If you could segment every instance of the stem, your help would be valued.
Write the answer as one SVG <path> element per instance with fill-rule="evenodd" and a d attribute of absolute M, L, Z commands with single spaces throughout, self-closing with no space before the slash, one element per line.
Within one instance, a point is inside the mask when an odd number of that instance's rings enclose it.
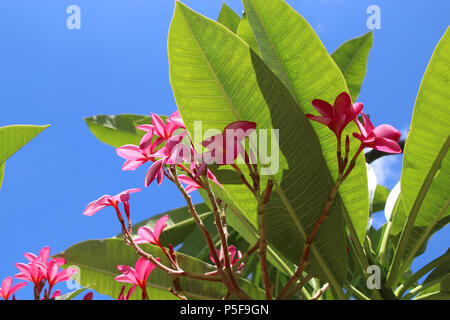
<path fill-rule="evenodd" d="M 272 300 L 272 289 L 269 278 L 268 271 L 266 254 L 267 248 L 267 242 L 265 230 L 264 214 L 266 206 L 270 196 L 271 191 L 273 187 L 273 182 L 270 180 L 268 180 L 264 193 L 263 197 L 258 197 L 257 220 L 258 224 L 259 238 L 259 247 L 258 254 L 260 263 L 261 271 L 264 283 L 265 291 L 267 300 Z M 257 188 L 259 191 L 259 183 Z"/>
<path fill-rule="evenodd" d="M 321 214 L 315 223 L 305 243 L 303 251 L 301 260 L 299 266 L 294 274 L 288 281 L 278 295 L 276 299 L 283 299 L 288 292 L 290 287 L 297 281 L 303 272 L 308 262 L 308 258 L 311 245 L 316 235 L 319 228 L 323 222 L 327 217 L 330 209 L 332 205 L 337 194 L 338 189 L 342 181 L 341 179 L 341 175 L 339 175 L 337 180 L 331 189 L 328 197 Z"/>
<path fill-rule="evenodd" d="M 235 170 L 241 180 L 248 189 L 253 193 L 255 193 L 255 191 L 254 187 L 252 187 L 245 177 L 241 170 L 240 169 L 236 164 L 231 164 L 231 165 Z"/>
<path fill-rule="evenodd" d="M 323 287 L 318 290 L 318 292 L 309 300 L 318 300 L 325 292 L 329 287 L 329 283 L 326 283 Z"/>
<path fill-rule="evenodd" d="M 259 247 L 259 240 L 257 240 L 255 244 L 237 261 L 233 264 L 232 269 L 234 271 L 236 271 L 243 262 L 256 251 Z"/>
<path fill-rule="evenodd" d="M 176 185 L 182 194 L 185 200 L 188 205 L 189 211 L 193 217 L 197 225 L 203 233 L 210 251 L 210 253 L 216 263 L 217 269 L 222 276 L 222 265 L 216 251 L 211 235 L 208 231 L 204 225 L 197 212 L 192 202 L 191 197 L 187 194 L 185 190 L 179 181 L 177 176 L 176 169 L 172 166 L 171 171 L 173 177 L 173 181 Z"/>
<path fill-rule="evenodd" d="M 231 268 L 230 256 L 229 255 L 227 239 L 225 235 L 224 229 L 221 222 L 221 216 L 216 199 L 211 189 L 206 171 L 203 175 L 204 186 L 212 207 L 215 219 L 215 223 L 221 240 L 222 247 L 222 251 L 224 254 L 224 262 L 225 272 L 227 277 L 230 282 L 232 291 L 241 299 L 250 299 L 250 297 L 240 288 L 234 275 Z"/>

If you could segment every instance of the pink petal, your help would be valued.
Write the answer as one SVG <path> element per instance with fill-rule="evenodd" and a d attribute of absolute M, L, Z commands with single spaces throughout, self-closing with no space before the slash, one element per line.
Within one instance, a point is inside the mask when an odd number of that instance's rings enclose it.
<path fill-rule="evenodd" d="M 153 131 L 154 129 L 153 125 L 147 124 L 142 124 L 144 125 L 140 125 L 136 126 L 137 129 L 148 132 Z"/>
<path fill-rule="evenodd" d="M 313 116 L 315 115 L 310 114 L 306 114 L 306 117 L 311 120 L 321 123 L 328 126 L 331 122 L 331 118 L 325 117 Z"/>
<path fill-rule="evenodd" d="M 327 118 L 333 118 L 333 109 L 331 105 L 327 102 L 323 100 L 318 99 L 314 99 L 312 102 L 312 104 L 317 111 L 323 116 Z"/>
<path fill-rule="evenodd" d="M 136 280 L 135 279 L 133 275 L 133 278 L 130 278 L 129 275 L 119 275 L 114 278 L 115 281 L 123 283 L 137 284 Z"/>
<path fill-rule="evenodd" d="M 2 282 L 2 286 L 1 286 L 3 294 L 9 295 L 9 291 L 10 291 L 13 280 L 12 277 L 6 277 Z"/>
<path fill-rule="evenodd" d="M 130 193 L 134 193 L 139 192 L 142 190 L 139 188 L 133 188 L 124 191 L 112 197 L 112 200 L 118 201 L 123 203 L 124 202 L 129 200 L 130 194 Z"/>
<path fill-rule="evenodd" d="M 124 171 L 132 171 L 143 165 L 147 160 L 126 160 L 122 166 L 121 170 L 122 169 Z"/>
<path fill-rule="evenodd" d="M 364 113 L 361 113 L 362 117 L 363 117 L 364 127 L 368 135 L 369 134 L 374 130 L 374 127 L 368 116 Z"/>
<path fill-rule="evenodd" d="M 145 226 L 138 228 L 138 235 L 142 238 L 136 240 L 137 243 L 138 241 L 142 243 L 141 241 L 156 244 L 157 241 L 155 236 L 153 232 L 149 227 Z"/>
<path fill-rule="evenodd" d="M 162 233 L 163 229 L 167 226 L 167 222 L 169 218 L 169 216 L 168 215 L 164 215 L 156 222 L 153 231 L 153 233 L 156 239 L 159 241 L 161 233 Z"/>
<path fill-rule="evenodd" d="M 151 113 L 152 121 L 152 123 L 156 132 L 158 136 L 164 139 L 167 139 L 168 137 L 166 133 L 164 121 L 157 115 L 153 113 Z"/>
<path fill-rule="evenodd" d="M 42 259 L 42 262 L 47 262 L 48 259 L 50 255 L 50 247 L 48 246 L 45 247 L 40 250 L 39 255 L 38 257 Z"/>
<path fill-rule="evenodd" d="M 348 114 L 349 112 L 353 111 L 352 106 L 351 98 L 348 93 L 344 92 L 340 93 L 334 102 L 334 107 L 335 111 L 334 116 L 339 116 L 344 114 Z"/>
<path fill-rule="evenodd" d="M 58 274 L 59 267 L 56 262 L 52 260 L 52 262 L 51 260 L 47 269 L 47 279 L 50 284 L 52 284 L 56 283 L 55 281 Z"/>
<path fill-rule="evenodd" d="M 386 138 L 380 137 L 375 139 L 375 140 L 373 148 L 380 151 L 390 153 L 401 153 L 402 151 L 401 147 L 399 146 L 397 142 Z"/>
<path fill-rule="evenodd" d="M 137 261 L 135 267 L 136 275 L 136 279 L 141 283 L 145 283 L 147 279 L 149 273 L 148 270 L 150 266 L 150 261 L 143 257 L 140 257 Z"/>
<path fill-rule="evenodd" d="M 121 157 L 128 160 L 138 160 L 143 158 L 142 150 L 138 147 L 139 146 L 128 144 L 130 145 L 125 145 L 120 147 L 116 149 L 116 153 Z"/>
<path fill-rule="evenodd" d="M 376 137 L 385 138 L 398 142 L 399 141 L 401 137 L 401 132 L 396 129 L 390 125 L 386 124 L 382 124 L 382 125 L 376 127 L 372 132 Z"/>

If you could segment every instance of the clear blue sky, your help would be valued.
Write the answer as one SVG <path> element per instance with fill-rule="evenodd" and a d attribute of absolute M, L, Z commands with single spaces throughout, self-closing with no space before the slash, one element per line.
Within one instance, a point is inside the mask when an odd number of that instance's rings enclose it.
<path fill-rule="evenodd" d="M 132 172 L 121 172 L 122 159 L 116 156 L 114 149 L 98 141 L 88 129 L 82 118 L 93 115 L 127 113 L 148 114 L 152 113 L 169 114 L 176 108 L 168 77 L 167 36 L 175 1 L 59 0 L 1 0 L 0 5 L 0 126 L 15 124 L 51 124 L 50 128 L 7 161 L 5 179 L 0 193 L 2 237 L 0 244 L 0 280 L 16 273 L 15 262 L 24 262 L 23 252 L 38 252 L 44 245 L 50 245 L 54 254 L 82 240 L 109 237 L 120 231 L 112 211 L 105 210 L 92 217 L 82 216 L 85 205 L 103 194 L 115 194 L 127 188 L 142 186 L 146 168 Z M 450 2 L 445 0 L 415 1 L 365 0 L 289 0 L 290 4 L 308 20 L 331 54 L 342 42 L 366 32 L 367 6 L 375 4 L 381 8 L 381 29 L 374 32 L 374 45 L 370 55 L 367 74 L 358 100 L 362 101 L 374 124 L 390 123 L 402 131 L 407 131 L 420 82 L 434 48 L 449 24 Z M 132 195 L 133 220 L 138 221 L 157 213 L 184 205 L 183 199 L 169 183 L 158 187 L 152 186 L 143 192 Z M 414 268 L 443 253 L 450 242 L 450 231 L 448 227 L 432 239 L 427 256 L 416 260 Z M 374 166 L 387 168 L 388 173 L 379 179 L 390 189 L 399 179 L 402 158 L 393 156 Z M 186 5 L 211 18 L 217 19 L 222 0 L 185 0 Z M 81 7 L 81 30 L 67 30 L 66 25 L 66 8 L 73 3 Z M 228 0 L 228 4 L 239 13 L 243 10 L 240 0 Z M 17 296 L 31 298 L 29 286 Z"/>

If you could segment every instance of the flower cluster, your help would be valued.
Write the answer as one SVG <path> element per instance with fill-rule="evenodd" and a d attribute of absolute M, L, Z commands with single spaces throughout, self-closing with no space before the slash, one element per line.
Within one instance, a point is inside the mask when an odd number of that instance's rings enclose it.
<path fill-rule="evenodd" d="M 398 144 L 401 135 L 399 131 L 391 126 L 386 124 L 381 125 L 375 128 L 366 114 L 362 113 L 363 104 L 359 102 L 352 104 L 350 96 L 346 92 L 342 92 L 335 100 L 333 106 L 324 100 L 316 99 L 311 103 L 322 116 L 317 116 L 310 114 L 306 114 L 307 118 L 318 122 L 328 126 L 330 130 L 334 132 L 339 142 L 343 131 L 350 122 L 354 121 L 360 130 L 360 134 L 354 133 L 352 135 L 361 141 L 360 149 L 370 148 L 389 153 L 401 153 L 402 151 Z M 364 120 L 362 125 L 358 117 L 360 114 Z"/>
<path fill-rule="evenodd" d="M 32 253 L 25 253 L 24 255 L 28 262 L 29 263 L 16 263 L 15 265 L 20 272 L 13 276 L 17 279 L 28 281 L 34 285 L 34 296 L 36 300 L 44 299 L 43 300 L 53 299 L 61 295 L 61 290 L 56 290 L 52 293 L 54 286 L 58 283 L 69 280 L 77 271 L 75 268 L 68 268 L 60 271 L 60 267 L 66 263 L 65 259 L 59 258 L 50 259 L 50 247 L 47 246 L 42 248 L 37 256 Z M 26 286 L 27 282 L 22 282 L 12 286 L 13 281 L 12 277 L 8 277 L 3 280 L 0 292 L 0 297 L 7 300 L 12 296 L 15 301 L 15 292 Z M 84 298 L 84 300 L 92 299 L 92 293 L 88 293 Z M 45 287 L 47 283 L 47 288 Z"/>

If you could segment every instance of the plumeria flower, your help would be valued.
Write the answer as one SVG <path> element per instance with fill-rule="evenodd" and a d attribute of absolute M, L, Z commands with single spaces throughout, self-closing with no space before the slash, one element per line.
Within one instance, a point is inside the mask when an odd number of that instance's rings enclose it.
<path fill-rule="evenodd" d="M 154 158 L 161 158 L 158 160 L 156 160 L 148 170 L 145 177 L 145 187 L 147 187 L 156 179 L 159 186 L 163 182 L 165 165 L 170 164 L 179 164 L 183 162 L 183 159 L 180 159 L 178 150 L 175 148 L 183 139 L 187 132 L 185 132 L 169 138 L 167 140 L 164 147 L 160 149 L 151 155 Z"/>
<path fill-rule="evenodd" d="M 133 285 L 129 290 L 125 296 L 125 292 L 126 286 L 124 286 L 126 285 L 122 286 L 121 291 L 117 299 L 118 300 L 129 300 L 129 299 L 134 292 L 136 288 L 136 285 Z"/>
<path fill-rule="evenodd" d="M 48 260 L 50 256 L 50 248 L 51 247 L 47 246 L 43 248 L 40 251 L 38 256 L 32 253 L 25 253 L 24 255 L 27 260 L 31 263 L 36 263 L 40 265 L 41 265 L 45 270 L 48 265 L 50 261 L 49 260 Z M 65 263 L 65 259 L 61 258 L 55 258 L 51 260 L 51 261 L 55 261 L 60 266 L 64 265 Z"/>
<path fill-rule="evenodd" d="M 118 211 L 118 202 L 123 203 L 126 208 L 129 206 L 129 201 L 130 193 L 134 193 L 142 190 L 138 188 L 129 189 L 122 192 L 114 196 L 105 195 L 94 201 L 88 204 L 82 215 L 91 216 L 100 210 L 104 208 L 109 206 L 113 206 Z"/>
<path fill-rule="evenodd" d="M 136 127 L 141 130 L 146 131 L 146 134 L 142 138 L 139 146 L 134 145 L 130 144 L 124 145 L 116 149 L 116 154 L 125 159 L 126 160 L 121 168 L 125 171 L 134 170 L 149 161 L 154 161 L 154 158 L 150 156 L 157 148 L 162 141 L 158 142 L 157 140 L 153 141 L 154 133 L 154 129 L 152 125 L 140 125 Z"/>
<path fill-rule="evenodd" d="M 29 281 L 33 283 L 35 287 L 40 287 L 42 282 L 46 277 L 46 265 L 41 264 L 36 262 L 32 262 L 28 264 L 22 263 L 16 263 L 15 265 L 21 272 L 13 276 L 17 279 Z"/>
<path fill-rule="evenodd" d="M 180 125 L 181 123 L 178 118 L 179 114 L 177 115 L 176 113 L 171 115 L 166 123 L 157 115 L 153 113 L 151 113 L 152 122 L 155 132 L 159 137 L 160 141 L 165 141 L 169 139 L 176 130 L 181 127 Z"/>
<path fill-rule="evenodd" d="M 318 99 L 313 100 L 312 104 L 317 111 L 321 114 L 321 116 L 317 116 L 310 114 L 306 114 L 306 117 L 311 120 L 316 121 L 325 125 L 336 134 L 337 137 L 340 137 L 344 128 L 359 115 L 363 108 L 363 104 L 359 102 L 352 104 L 350 96 L 346 92 L 342 92 L 334 101 L 334 106 L 332 106 L 326 101 Z"/>
<path fill-rule="evenodd" d="M 146 291 L 146 284 L 149 276 L 156 266 L 148 260 L 141 256 L 137 261 L 134 268 L 124 265 L 117 265 L 118 270 L 123 274 L 115 277 L 115 281 L 126 283 L 130 283 L 137 286 L 141 288 L 144 300 L 148 298 Z M 157 257 L 156 260 L 161 261 Z"/>
<path fill-rule="evenodd" d="M 49 264 L 47 269 L 46 278 L 48 282 L 50 290 L 55 284 L 60 282 L 69 280 L 73 274 L 77 273 L 77 270 L 74 268 L 68 268 L 59 272 L 59 266 L 56 260 L 50 260 Z"/>
<path fill-rule="evenodd" d="M 135 242 L 139 244 L 142 243 L 149 243 L 160 246 L 160 237 L 165 227 L 166 229 L 169 216 L 167 215 L 163 215 L 155 224 L 153 230 L 150 228 L 146 226 L 141 227 L 138 229 L 138 233 L 139 237 L 135 239 Z"/>
<path fill-rule="evenodd" d="M 401 153 L 402 150 L 398 143 L 402 134 L 398 130 L 391 126 L 387 124 L 383 124 L 375 128 L 368 117 L 362 112 L 363 124 L 357 119 L 354 119 L 359 129 L 361 134 L 353 133 L 354 137 L 361 141 L 361 148 L 372 148 L 383 152 L 390 153 Z"/>
<path fill-rule="evenodd" d="M 230 262 L 232 266 L 243 257 L 241 251 L 235 249 L 237 248 L 233 245 L 229 245 L 228 249 L 230 260 Z M 225 259 L 223 249 L 222 251 L 222 247 L 221 250 L 216 249 L 217 254 L 221 263 L 225 265 Z M 244 263 L 241 263 L 237 269 L 237 270 L 241 270 L 244 266 Z M 210 258 L 212 262 L 216 263 L 212 256 L 210 254 Z"/>
<path fill-rule="evenodd" d="M 17 291 L 22 288 L 28 284 L 25 282 L 19 283 L 13 286 L 12 285 L 13 281 L 12 277 L 6 277 L 2 282 L 2 284 L 0 290 L 0 297 L 1 297 L 6 300 Z"/>
<path fill-rule="evenodd" d="M 215 161 L 218 165 L 232 164 L 240 153 L 245 159 L 245 150 L 241 142 L 255 130 L 256 126 L 256 122 L 242 121 L 237 121 L 229 124 L 225 127 L 222 133 L 211 137 L 203 141 L 202 145 L 210 150 L 204 153 L 203 154 L 203 159 L 208 163 Z"/>

